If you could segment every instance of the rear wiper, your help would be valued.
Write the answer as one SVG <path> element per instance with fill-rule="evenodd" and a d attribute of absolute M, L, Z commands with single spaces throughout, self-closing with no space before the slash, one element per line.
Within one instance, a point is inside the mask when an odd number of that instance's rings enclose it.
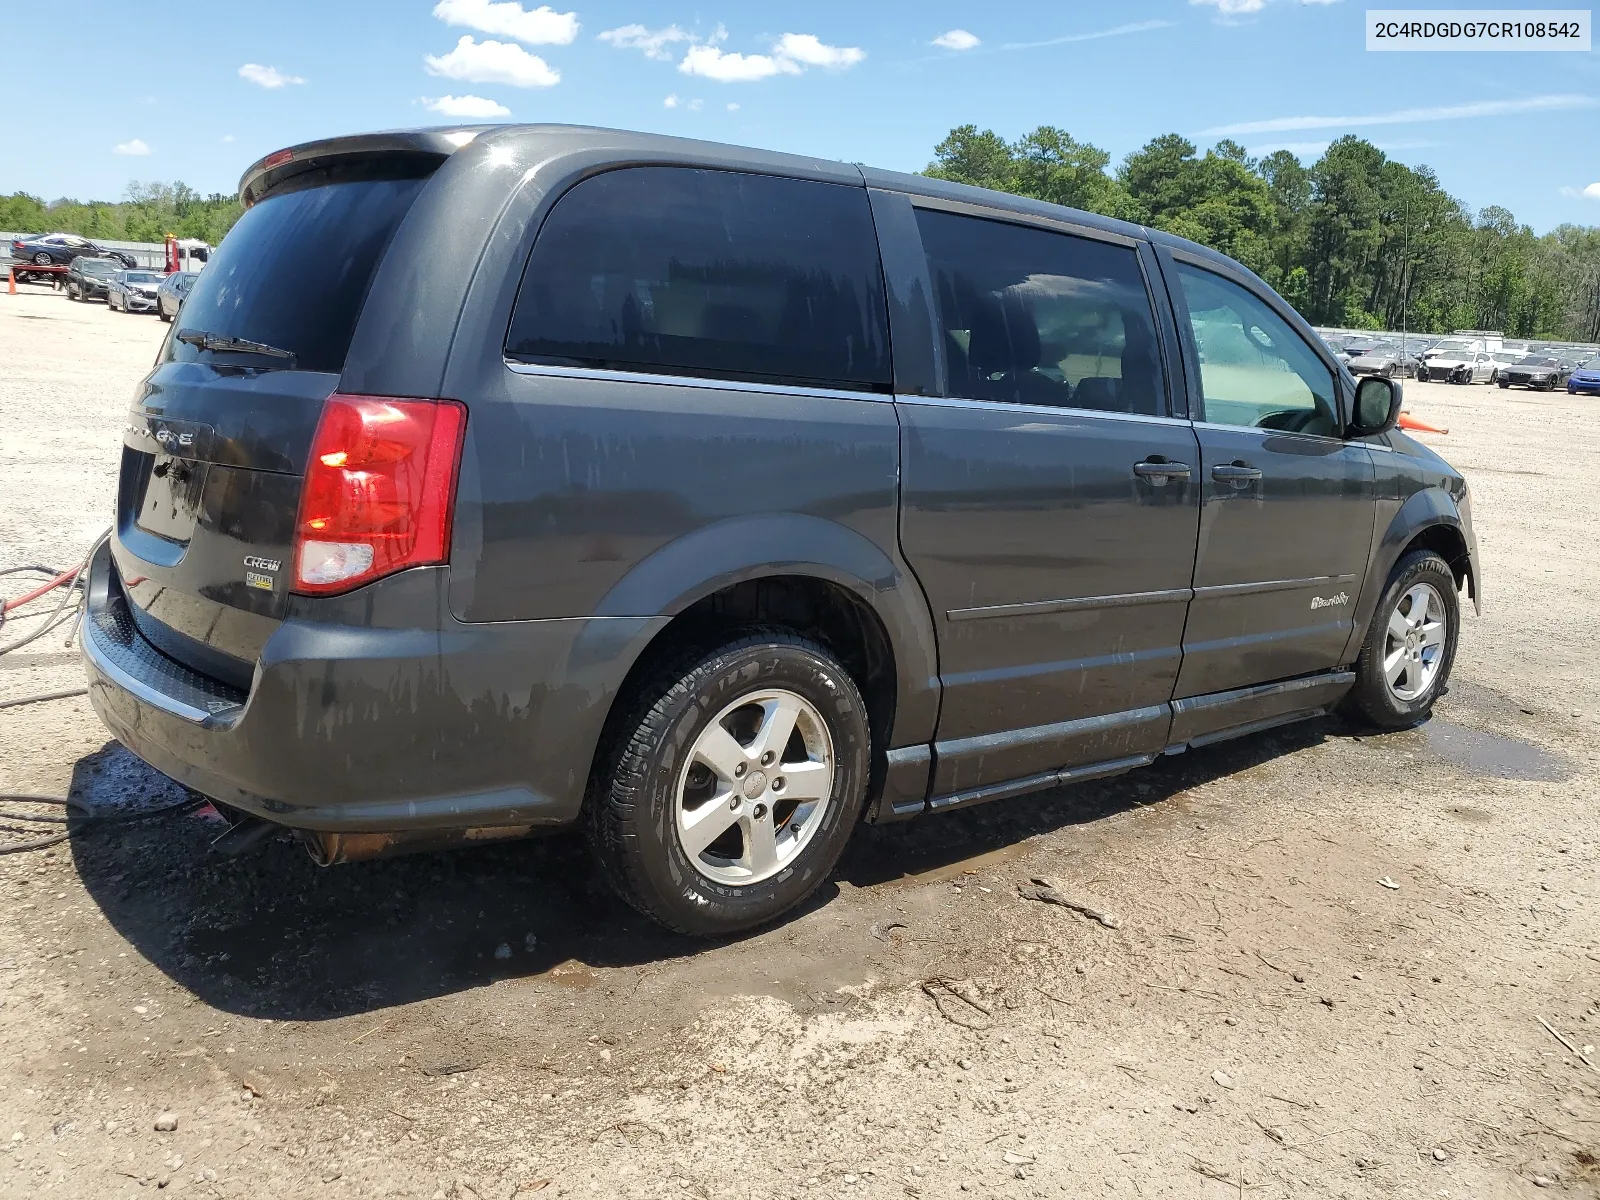
<path fill-rule="evenodd" d="M 175 335 L 177 340 L 204 350 L 246 353 L 285 359 L 293 361 L 298 357 L 292 352 L 257 341 L 185 328 Z"/>

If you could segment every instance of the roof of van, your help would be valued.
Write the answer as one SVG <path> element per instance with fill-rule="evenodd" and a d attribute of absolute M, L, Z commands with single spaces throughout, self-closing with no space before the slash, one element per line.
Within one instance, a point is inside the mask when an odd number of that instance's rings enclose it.
<path fill-rule="evenodd" d="M 538 124 L 471 124 L 392 130 L 336 137 L 298 144 L 269 154 L 247 168 L 240 180 L 239 196 L 247 207 L 283 180 L 336 159 L 401 154 L 436 157 L 441 161 L 460 148 L 483 138 L 499 143 L 555 139 L 573 149 L 604 150 L 625 161 L 636 156 L 646 163 L 681 157 L 685 162 L 837 181 L 858 177 L 868 186 L 1044 217 L 1157 242 L 1241 269 L 1241 265 L 1202 244 L 1156 229 L 1019 195 L 902 172 L 716 142 L 592 126 L 542 123 Z"/>

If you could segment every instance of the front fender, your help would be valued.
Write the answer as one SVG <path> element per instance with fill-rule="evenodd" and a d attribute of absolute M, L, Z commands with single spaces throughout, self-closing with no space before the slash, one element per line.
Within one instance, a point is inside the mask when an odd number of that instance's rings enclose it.
<path fill-rule="evenodd" d="M 896 709 L 891 748 L 931 741 L 938 705 L 938 676 L 935 638 L 930 614 L 918 586 L 906 568 L 868 538 L 846 526 L 818 517 L 795 513 L 772 513 L 731 517 L 696 530 L 661 547 L 637 564 L 600 599 L 595 616 L 675 616 L 719 590 L 753 579 L 781 575 L 810 576 L 839 585 L 856 595 L 879 617 L 889 638 L 896 666 Z"/>
<path fill-rule="evenodd" d="M 1464 570 L 1475 613 L 1481 615 L 1481 573 L 1479 569 L 1477 545 L 1470 518 L 1470 500 L 1464 491 L 1459 502 L 1444 486 L 1421 487 L 1401 504 L 1376 542 L 1353 618 L 1352 638 L 1345 656 L 1348 661 L 1357 653 L 1392 570 L 1407 546 L 1431 528 L 1445 528 L 1457 535 L 1465 550 Z"/>

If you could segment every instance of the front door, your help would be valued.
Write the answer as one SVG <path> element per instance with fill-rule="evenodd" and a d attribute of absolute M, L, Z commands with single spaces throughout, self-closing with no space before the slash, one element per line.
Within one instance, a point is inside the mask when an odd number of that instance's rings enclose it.
<path fill-rule="evenodd" d="M 1344 440 L 1335 372 L 1266 297 L 1217 272 L 1176 261 L 1175 305 L 1193 333 L 1188 352 L 1202 392 L 1195 428 L 1200 446 L 1198 482 L 1202 498 L 1199 544 L 1177 699 L 1188 698 L 1309 674 L 1341 665 L 1376 519 L 1375 471 L 1367 445 Z"/>
<path fill-rule="evenodd" d="M 985 798 L 998 785 L 1038 778 L 1063 767 L 1134 757 L 1163 749 L 1170 721 L 1168 702 L 1177 678 L 1198 521 L 1197 445 L 1189 423 L 1170 416 L 1167 382 L 1139 252 L 1131 239 L 1085 231 L 1084 235 L 930 208 L 917 208 L 948 376 L 943 397 L 898 397 L 902 428 L 902 546 L 930 601 L 938 634 L 943 697 L 936 745 L 935 800 Z"/>

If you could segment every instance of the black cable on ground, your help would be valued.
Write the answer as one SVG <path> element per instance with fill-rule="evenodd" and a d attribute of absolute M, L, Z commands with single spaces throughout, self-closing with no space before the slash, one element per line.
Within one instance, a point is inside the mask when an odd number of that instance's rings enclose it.
<path fill-rule="evenodd" d="M 0 700 L 0 709 L 15 707 L 37 702 L 41 702 L 87 695 L 88 689 L 83 687 L 38 694 L 10 699 Z"/>

